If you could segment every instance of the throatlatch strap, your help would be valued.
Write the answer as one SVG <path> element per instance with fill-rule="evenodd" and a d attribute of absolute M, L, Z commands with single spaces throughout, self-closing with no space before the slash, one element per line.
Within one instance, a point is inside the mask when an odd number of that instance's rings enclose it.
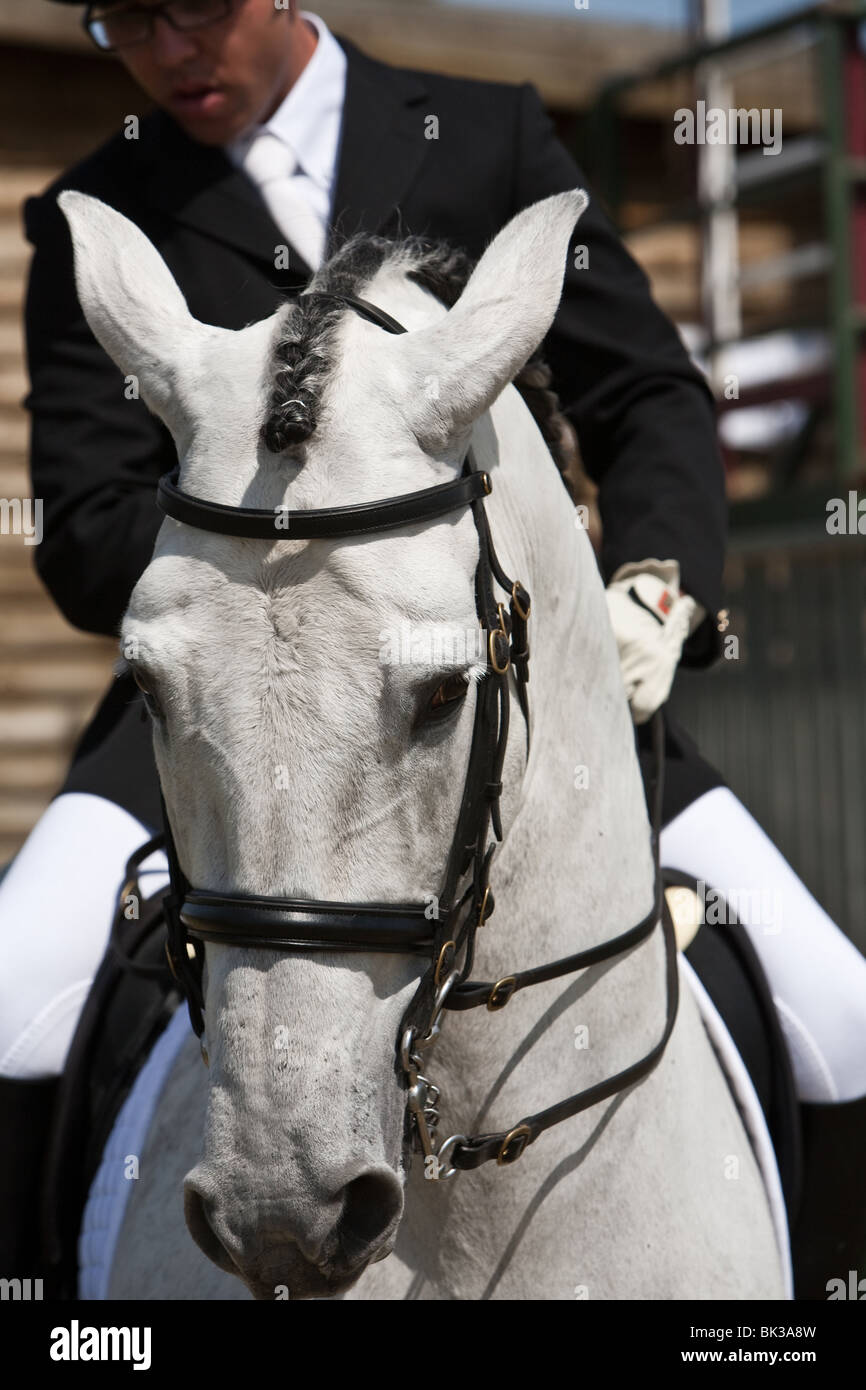
<path fill-rule="evenodd" d="M 513 1163 L 534 1140 L 547 1129 L 583 1111 L 625 1089 L 646 1077 L 660 1061 L 672 1033 L 677 1015 L 679 998 L 677 948 L 672 918 L 664 898 L 660 861 L 660 839 L 664 769 L 664 732 L 661 713 L 657 711 L 653 717 L 652 730 L 654 769 L 650 795 L 652 806 L 651 833 L 654 870 L 654 902 L 652 913 L 654 920 L 661 919 L 666 955 L 666 1017 L 664 1029 L 658 1042 L 643 1058 L 613 1076 L 542 1111 L 524 1118 L 508 1131 L 474 1137 L 456 1145 L 450 1161 L 461 1170 L 473 1169 L 494 1158 L 501 1164 Z M 617 939 L 598 949 L 608 956 Z"/>

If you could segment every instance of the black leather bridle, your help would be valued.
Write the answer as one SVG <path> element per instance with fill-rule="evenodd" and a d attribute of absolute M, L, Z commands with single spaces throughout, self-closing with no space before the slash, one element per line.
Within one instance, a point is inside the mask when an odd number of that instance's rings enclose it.
<path fill-rule="evenodd" d="M 655 884 L 653 907 L 637 925 L 607 942 L 545 965 L 487 982 L 470 980 L 476 936 L 495 908 L 489 877 L 492 854 L 503 835 L 500 816 L 501 777 L 509 728 L 511 670 L 525 723 L 528 755 L 530 736 L 528 693 L 530 596 L 522 584 L 507 577 L 496 556 L 483 502 L 493 488 L 488 474 L 477 470 L 470 447 L 457 480 L 392 498 L 347 506 L 293 512 L 288 520 L 282 507 L 272 511 L 226 506 L 195 497 L 178 488 L 178 469 L 160 479 L 157 502 L 166 515 L 179 522 L 217 534 L 269 541 L 365 536 L 438 518 L 469 505 L 479 535 L 479 558 L 475 578 L 476 611 L 486 635 L 487 672 L 479 685 L 464 792 L 438 903 L 351 903 L 210 892 L 192 888 L 181 869 L 167 811 L 163 808 L 171 888 L 165 900 L 168 963 L 187 1000 L 192 1026 L 200 1038 L 204 1030 L 202 977 L 205 942 L 283 950 L 381 951 L 421 955 L 428 963 L 401 1023 L 400 1061 L 407 1080 L 408 1106 L 425 1159 L 434 1161 L 432 1176 L 445 1177 L 495 1158 L 500 1165 L 512 1163 L 546 1129 L 639 1081 L 657 1065 L 673 1030 L 678 1004 L 676 944 L 662 893 L 659 854 L 663 727 L 657 714 L 653 731 L 656 764 L 652 825 Z M 438 1036 L 443 1010 L 464 1010 L 485 1004 L 489 1011 L 501 1010 L 519 990 L 569 974 L 625 952 L 648 938 L 661 917 L 666 947 L 667 1016 L 662 1037 L 648 1054 L 616 1075 L 522 1121 L 507 1132 L 475 1136 L 453 1135 L 436 1151 L 433 1140 L 439 1092 L 422 1074 L 422 1053 Z M 391 333 L 407 330 L 377 306 L 350 294 L 304 293 L 340 301 Z M 508 595 L 506 602 L 495 600 L 494 582 Z M 469 871 L 471 880 L 458 897 L 458 886 Z M 495 842 L 486 845 L 491 826 Z"/>

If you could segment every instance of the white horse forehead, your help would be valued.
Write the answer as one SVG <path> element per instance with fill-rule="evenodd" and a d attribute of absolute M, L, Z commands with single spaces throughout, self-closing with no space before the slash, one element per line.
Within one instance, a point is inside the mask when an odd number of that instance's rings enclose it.
<path fill-rule="evenodd" d="M 373 643 L 382 625 L 404 619 L 420 623 L 472 622 L 475 618 L 473 578 L 478 555 L 477 535 L 469 508 L 452 518 L 413 527 L 411 534 L 397 532 L 358 540 L 281 542 L 276 547 L 181 528 L 158 541 L 154 557 L 134 591 L 124 624 L 124 636 L 146 631 L 176 660 L 205 651 L 218 635 L 222 648 L 231 635 L 244 646 L 265 639 L 303 640 L 313 658 L 319 638 L 341 628 L 347 641 L 347 623 L 362 646 Z"/>
<path fill-rule="evenodd" d="M 181 485 L 198 495 L 243 506 L 271 508 L 279 501 L 289 507 L 289 535 L 276 546 L 200 532 L 168 521 L 158 537 L 153 558 L 133 594 L 124 630 L 160 620 L 159 640 L 174 648 L 207 633 L 214 622 L 245 632 L 265 631 L 274 624 L 285 635 L 298 629 L 292 615 L 302 611 L 309 626 L 323 632 L 338 619 L 366 627 L 402 617 L 439 623 L 469 620 L 474 613 L 473 576 L 478 557 L 478 536 L 468 507 L 427 523 L 365 539 L 293 543 L 290 538 L 291 508 L 322 508 L 392 497 L 456 477 L 463 457 L 430 459 L 406 421 L 406 401 L 414 386 L 389 347 L 395 338 L 348 310 L 332 332 L 330 370 L 321 392 L 318 425 L 304 449 L 304 462 L 268 455 L 259 437 L 268 407 L 275 366 L 272 352 L 293 308 L 288 306 L 273 319 L 209 345 L 198 407 L 201 423 L 191 457 L 182 464 Z M 400 316 L 409 328 L 446 310 L 415 287 L 402 286 Z M 390 294 L 402 284 L 400 277 L 389 276 Z"/>
<path fill-rule="evenodd" d="M 274 387 L 279 368 L 274 352 L 281 337 L 289 328 L 294 306 L 289 303 L 271 317 L 232 334 L 203 327 L 196 370 L 186 382 L 176 384 L 189 418 L 188 440 L 181 454 L 181 482 L 195 492 L 207 487 L 225 501 L 239 483 L 244 505 L 255 506 L 256 472 L 271 473 L 282 466 L 287 484 L 295 479 L 297 464 L 290 457 L 280 463 L 265 447 L 260 433 L 271 409 Z M 319 390 L 319 424 L 307 448 L 308 462 L 298 479 L 303 505 L 329 505 L 307 501 L 308 478 L 320 478 L 322 487 L 339 490 L 340 479 L 349 480 L 354 474 L 375 477 L 376 458 L 411 453 L 417 462 L 419 451 L 405 420 L 405 407 L 413 388 L 409 374 L 397 368 L 381 342 L 386 335 L 348 311 L 346 319 L 335 325 L 329 340 L 329 368 Z"/>

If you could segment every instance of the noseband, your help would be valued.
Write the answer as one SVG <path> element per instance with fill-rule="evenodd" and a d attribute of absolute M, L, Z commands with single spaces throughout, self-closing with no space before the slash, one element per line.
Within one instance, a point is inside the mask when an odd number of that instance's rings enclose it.
<path fill-rule="evenodd" d="M 479 558 L 475 576 L 476 611 L 486 636 L 486 675 L 478 685 L 473 731 L 462 801 L 438 903 L 351 903 L 209 892 L 192 888 L 181 869 L 166 809 L 163 805 L 171 890 L 165 900 L 168 962 L 187 1000 L 192 1027 L 200 1038 L 204 1030 L 202 977 L 205 943 L 283 950 L 379 951 L 420 955 L 428 963 L 401 1023 L 400 1063 L 407 1082 L 408 1107 L 428 1175 L 443 1178 L 495 1158 L 500 1165 L 513 1163 L 543 1131 L 640 1080 L 658 1063 L 671 1034 L 677 1012 L 677 964 L 673 928 L 663 903 L 658 844 L 661 799 L 662 735 L 660 716 L 656 714 L 653 734 L 656 757 L 652 837 L 655 872 L 654 906 L 636 926 L 607 942 L 543 966 L 484 982 L 470 980 L 476 935 L 495 909 L 490 877 L 491 859 L 502 834 L 500 812 L 501 776 L 508 738 L 512 675 L 526 730 L 527 756 L 530 742 L 528 693 L 530 596 L 522 584 L 507 577 L 496 555 L 483 503 L 493 488 L 488 474 L 476 469 L 470 447 L 457 480 L 392 498 L 353 505 L 293 512 L 288 522 L 284 507 L 272 511 L 226 506 L 194 497 L 177 487 L 178 469 L 159 480 L 158 505 L 177 522 L 218 534 L 267 541 L 363 537 L 439 518 L 470 506 L 479 538 Z M 623 953 L 648 938 L 661 916 L 666 946 L 667 1017 L 661 1040 L 642 1059 L 613 1077 L 522 1121 L 507 1132 L 475 1136 L 453 1135 L 435 1149 L 438 1091 L 423 1074 L 422 1054 L 438 1037 L 444 1010 L 465 1010 L 484 1004 L 490 1012 L 503 1009 L 519 990 L 566 975 Z M 339 300 L 390 333 L 407 330 L 377 306 L 351 295 L 309 291 L 304 295 Z M 494 583 L 508 596 L 504 602 L 495 598 Z M 468 872 L 469 884 L 458 897 L 458 887 Z M 495 841 L 487 846 L 491 826 Z"/>

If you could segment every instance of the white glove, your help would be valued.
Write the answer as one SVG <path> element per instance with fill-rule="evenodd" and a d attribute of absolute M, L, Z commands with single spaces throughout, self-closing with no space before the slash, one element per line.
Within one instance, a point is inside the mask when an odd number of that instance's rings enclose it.
<path fill-rule="evenodd" d="M 625 564 L 615 572 L 606 590 L 610 618 L 618 646 L 623 679 L 634 722 L 640 724 L 646 722 L 668 697 L 685 640 L 705 618 L 706 610 L 691 597 L 680 593 L 680 573 L 678 561 L 649 559 L 642 562 Z"/>

